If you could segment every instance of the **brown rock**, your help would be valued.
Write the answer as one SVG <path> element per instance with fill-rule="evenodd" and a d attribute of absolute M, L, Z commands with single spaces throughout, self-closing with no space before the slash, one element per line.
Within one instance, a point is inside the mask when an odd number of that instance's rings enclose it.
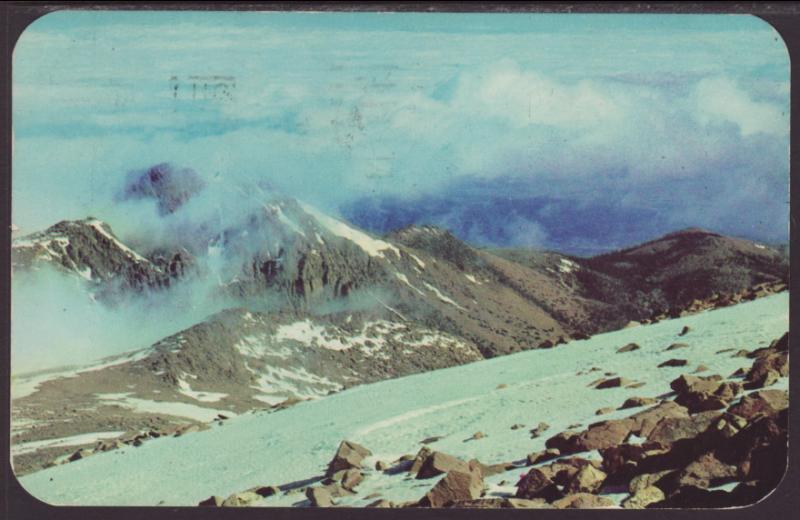
<path fill-rule="evenodd" d="M 233 494 L 224 500 L 221 505 L 223 507 L 244 507 L 248 506 L 254 502 L 260 501 L 263 497 L 251 491 L 246 491 L 244 492 Z"/>
<path fill-rule="evenodd" d="M 744 387 L 747 389 L 763 388 L 772 385 L 778 381 L 781 376 L 779 372 L 770 368 L 763 368 L 756 371 L 755 367 L 745 376 Z"/>
<path fill-rule="evenodd" d="M 778 414 L 780 411 L 788 408 L 788 391 L 782 390 L 760 390 L 752 393 L 743 397 L 740 402 L 729 409 L 730 413 L 749 420 L 760 414 L 772 417 Z"/>
<path fill-rule="evenodd" d="M 554 459 L 562 455 L 558 449 L 551 448 L 545 450 L 532 453 L 527 456 L 527 461 L 528 465 L 533 465 L 550 460 Z"/>
<path fill-rule="evenodd" d="M 585 509 L 608 508 L 615 506 L 614 502 L 608 498 L 588 493 L 577 493 L 579 494 L 568 495 L 561 499 L 556 500 L 551 503 L 556 509 Z"/>
<path fill-rule="evenodd" d="M 524 428 L 524 425 L 518 423 L 511 426 L 511 430 L 515 430 L 519 429 Z"/>
<path fill-rule="evenodd" d="M 486 437 L 486 436 L 483 432 L 479 431 L 477 432 L 476 432 L 469 438 L 472 440 L 478 440 Z"/>
<path fill-rule="evenodd" d="M 655 485 L 665 476 L 673 473 L 673 470 L 665 470 L 654 473 L 642 473 L 632 478 L 629 483 L 628 488 L 631 495 L 635 495 L 642 490 Z"/>
<path fill-rule="evenodd" d="M 680 336 L 684 336 L 685 335 L 692 330 L 689 326 L 684 326 L 681 331 L 678 335 Z"/>
<path fill-rule="evenodd" d="M 686 366 L 689 362 L 685 359 L 678 359 L 674 358 L 663 362 L 658 365 L 658 368 L 667 367 L 677 367 Z"/>
<path fill-rule="evenodd" d="M 464 500 L 474 500 L 479 498 L 483 490 L 483 481 L 479 473 L 474 471 L 468 471 L 452 470 L 431 489 L 420 502 L 420 505 L 431 507 L 444 507 L 453 502 Z"/>
<path fill-rule="evenodd" d="M 631 397 L 626 400 L 619 409 L 624 409 L 633 408 L 651 405 L 656 404 L 659 402 L 657 399 L 649 397 Z"/>
<path fill-rule="evenodd" d="M 218 496 L 212 496 L 198 503 L 198 506 L 211 507 L 221 507 L 223 502 L 222 498 Z"/>
<path fill-rule="evenodd" d="M 506 498 L 504 501 L 504 506 L 515 509 L 534 509 L 551 508 L 551 506 L 544 499 L 534 499 L 536 500 L 517 498 Z"/>
<path fill-rule="evenodd" d="M 674 487 L 666 490 L 671 492 L 686 486 L 691 486 L 707 488 L 719 485 L 736 480 L 738 467 L 720 462 L 712 453 L 706 453 L 690 463 L 682 470 L 676 474 L 674 481 Z"/>
<path fill-rule="evenodd" d="M 426 446 L 421 448 L 414 458 L 412 459 L 413 461 L 409 471 L 412 475 L 416 475 L 419 471 L 423 464 L 432 453 L 433 453 L 431 449 Z"/>
<path fill-rule="evenodd" d="M 280 494 L 280 488 L 276 486 L 258 486 L 260 487 L 255 487 L 248 490 L 253 492 L 264 498 Z"/>
<path fill-rule="evenodd" d="M 604 415 L 615 411 L 617 410 L 613 407 L 606 407 L 598 409 L 595 413 L 595 415 Z"/>
<path fill-rule="evenodd" d="M 646 382 L 634 382 L 625 386 L 625 388 L 632 389 L 640 388 L 646 385 Z"/>
<path fill-rule="evenodd" d="M 595 387 L 597 389 L 601 389 L 616 388 L 630 384 L 632 381 L 622 377 L 617 376 L 609 379 L 605 379 L 598 383 Z"/>
<path fill-rule="evenodd" d="M 565 488 L 566 492 L 571 494 L 584 492 L 589 493 L 595 493 L 599 491 L 608 474 L 587 463 L 576 474 L 568 483 Z"/>
<path fill-rule="evenodd" d="M 653 428 L 663 419 L 668 418 L 684 418 L 689 416 L 688 411 L 686 408 L 672 401 L 664 401 L 657 405 L 642 411 L 635 413 L 626 419 L 632 421 L 633 425 L 631 428 L 631 432 L 638 436 L 644 437 L 648 437 Z"/>
<path fill-rule="evenodd" d="M 545 472 L 537 468 L 533 468 L 521 479 L 517 485 L 516 497 L 526 499 L 543 499 L 550 502 L 559 498 L 563 495 L 556 485 Z"/>
<path fill-rule="evenodd" d="M 722 414 L 715 411 L 708 411 L 695 414 L 688 417 L 664 418 L 654 427 L 647 437 L 649 441 L 658 443 L 662 446 L 669 446 L 682 439 L 691 439 L 695 438 L 709 428 Z"/>
<path fill-rule="evenodd" d="M 310 487 L 306 489 L 306 496 L 311 503 L 312 506 L 317 507 L 330 507 L 334 504 L 330 490 L 326 487 Z"/>
<path fill-rule="evenodd" d="M 636 493 L 623 500 L 621 506 L 626 509 L 645 509 L 648 505 L 662 501 L 666 498 L 664 492 L 657 487 L 653 486 L 637 489 Z"/>
<path fill-rule="evenodd" d="M 384 461 L 378 460 L 375 465 L 375 469 L 378 471 L 384 471 L 390 468 L 391 466 L 390 464 Z"/>
<path fill-rule="evenodd" d="M 617 349 L 616 353 L 622 353 L 631 352 L 637 350 L 641 348 L 638 344 L 634 343 L 630 343 L 626 345 Z"/>
<path fill-rule="evenodd" d="M 456 470 L 461 472 L 468 473 L 469 469 L 467 463 L 453 456 L 440 452 L 433 452 L 425 459 L 416 475 L 416 479 L 421 479 L 430 478 L 445 473 Z"/>
<path fill-rule="evenodd" d="M 330 476 L 338 471 L 353 468 L 360 468 L 364 458 L 372 454 L 369 450 L 353 442 L 345 440 L 341 442 L 334 457 L 329 464 L 326 472 L 326 476 Z"/>
<path fill-rule="evenodd" d="M 709 369 L 708 367 L 702 364 L 699 364 L 695 369 L 693 372 L 694 373 L 699 373 L 708 371 Z"/>
<path fill-rule="evenodd" d="M 361 471 L 354 469 L 349 469 L 344 471 L 344 473 L 339 480 L 339 481 L 343 488 L 351 491 L 355 489 L 355 487 L 363 481 L 364 477 Z"/>
<path fill-rule="evenodd" d="M 673 343 L 666 348 L 665 351 L 669 351 L 676 350 L 682 348 L 688 348 L 689 346 L 688 344 L 684 343 Z"/>

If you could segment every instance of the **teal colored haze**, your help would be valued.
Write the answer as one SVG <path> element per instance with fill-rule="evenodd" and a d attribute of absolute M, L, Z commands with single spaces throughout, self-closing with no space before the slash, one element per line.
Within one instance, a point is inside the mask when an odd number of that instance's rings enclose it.
<path fill-rule="evenodd" d="M 153 201 L 120 201 L 117 196 L 129 172 L 164 162 L 194 169 L 205 180 L 207 194 L 195 203 L 226 207 L 249 186 L 295 197 L 378 233 L 413 222 L 446 225 L 463 238 L 479 244 L 541 246 L 586 253 L 629 244 L 682 227 L 695 226 L 769 242 L 786 241 L 788 228 L 789 60 L 783 41 L 770 26 L 756 17 L 727 15 L 599 15 L 89 12 L 68 11 L 45 15 L 24 32 L 15 50 L 13 76 L 13 221 L 24 234 L 63 220 L 93 215 L 106 220 L 124 236 L 145 219 L 161 219 Z M 202 85 L 224 83 L 214 94 Z"/>

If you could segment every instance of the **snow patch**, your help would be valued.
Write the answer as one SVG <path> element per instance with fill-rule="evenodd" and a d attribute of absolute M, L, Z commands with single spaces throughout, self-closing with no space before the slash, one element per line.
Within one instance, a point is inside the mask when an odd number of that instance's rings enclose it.
<path fill-rule="evenodd" d="M 430 291 L 434 292 L 438 299 L 443 302 L 452 305 L 461 310 L 466 311 L 466 309 L 447 296 L 442 293 L 439 289 L 426 282 L 422 282 Z"/>
<path fill-rule="evenodd" d="M 33 452 L 39 449 L 68 446 L 75 446 L 89 444 L 105 439 L 111 439 L 119 437 L 125 433 L 124 431 L 113 431 L 109 432 L 97 432 L 81 434 L 67 437 L 58 438 L 20 443 L 11 445 L 11 452 L 12 456 L 16 456 Z"/>
<path fill-rule="evenodd" d="M 302 208 L 311 215 L 330 232 L 337 236 L 341 237 L 353 242 L 366 252 L 369 256 L 376 257 L 385 258 L 384 251 L 389 250 L 393 251 L 398 258 L 401 257 L 399 248 L 387 242 L 373 238 L 363 232 L 352 228 L 340 221 L 319 212 L 316 209 L 301 203 Z"/>

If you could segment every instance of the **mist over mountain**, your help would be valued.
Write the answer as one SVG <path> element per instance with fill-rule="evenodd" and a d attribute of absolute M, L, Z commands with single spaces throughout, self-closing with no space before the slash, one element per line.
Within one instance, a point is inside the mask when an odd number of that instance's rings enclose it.
<path fill-rule="evenodd" d="M 411 224 L 432 224 L 448 229 L 461 239 L 478 246 L 495 247 L 528 247 L 548 249 L 581 256 L 590 256 L 634 245 L 682 228 L 699 226 L 730 235 L 776 244 L 788 242 L 788 203 L 767 194 L 763 204 L 756 205 L 737 196 L 726 205 L 719 202 L 723 195 L 708 189 L 713 182 L 711 174 L 673 179 L 666 183 L 659 181 L 644 182 L 624 173 L 600 172 L 578 179 L 563 178 L 556 175 L 503 175 L 488 177 L 463 177 L 446 182 L 438 189 L 420 194 L 404 196 L 372 196 L 360 198 L 341 206 L 341 213 L 355 225 L 381 235 Z M 765 189 L 776 195 L 787 188 L 776 183 L 750 194 L 755 198 Z"/>

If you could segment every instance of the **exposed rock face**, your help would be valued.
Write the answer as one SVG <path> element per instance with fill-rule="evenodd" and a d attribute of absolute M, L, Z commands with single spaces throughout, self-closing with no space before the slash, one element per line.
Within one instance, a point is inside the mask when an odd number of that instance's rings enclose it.
<path fill-rule="evenodd" d="M 666 498 L 664 493 L 660 488 L 653 486 L 647 486 L 639 489 L 629 497 L 623 500 L 621 504 L 623 508 L 630 509 L 643 509 L 654 503 L 660 502 Z"/>
<path fill-rule="evenodd" d="M 90 217 L 84 220 L 59 222 L 46 230 L 23 237 L 14 241 L 11 248 L 13 269 L 27 271 L 48 265 L 85 280 L 103 299 L 112 301 L 118 297 L 120 292 L 167 288 L 189 273 L 195 264 L 194 257 L 185 249 L 177 247 L 171 252 L 157 251 L 149 258 L 141 255 L 120 241 L 105 222 Z"/>

